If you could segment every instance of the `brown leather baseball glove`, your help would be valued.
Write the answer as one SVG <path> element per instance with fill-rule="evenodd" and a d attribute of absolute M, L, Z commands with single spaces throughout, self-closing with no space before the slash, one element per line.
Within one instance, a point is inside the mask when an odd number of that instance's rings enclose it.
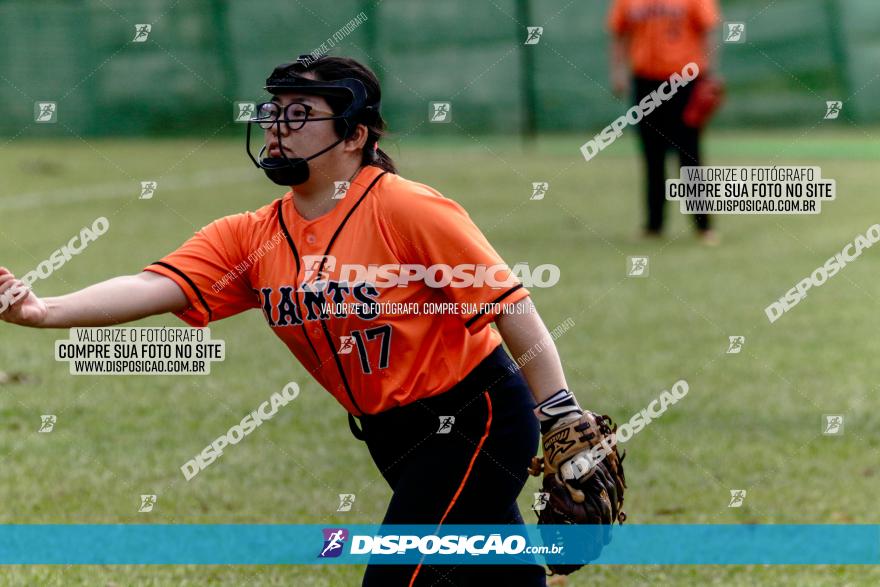
<path fill-rule="evenodd" d="M 725 84 L 721 78 L 710 76 L 702 76 L 696 80 L 695 85 L 688 102 L 683 111 L 683 121 L 687 126 L 698 128 L 705 126 L 719 107 L 723 104 L 725 96 Z"/>
<path fill-rule="evenodd" d="M 542 436 L 543 459 L 534 456 L 529 471 L 534 476 L 544 473 L 541 506 L 536 508 L 539 525 L 583 524 L 606 526 L 599 531 L 587 533 L 587 543 L 577 545 L 585 563 L 598 558 L 603 546 L 610 542 L 612 525 L 616 522 L 623 523 L 627 517 L 622 508 L 626 485 L 622 463 L 623 457 L 618 452 L 614 435 L 616 427 L 609 417 L 587 411 L 580 414 L 571 414 L 559 421 Z M 584 564 L 548 564 L 551 574 L 567 575 L 581 568 Z M 545 541 L 558 542 L 558 537 L 543 532 Z"/>

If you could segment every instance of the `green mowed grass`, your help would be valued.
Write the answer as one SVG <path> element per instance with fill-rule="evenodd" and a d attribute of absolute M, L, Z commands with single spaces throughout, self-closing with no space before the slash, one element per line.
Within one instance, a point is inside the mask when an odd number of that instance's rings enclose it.
<path fill-rule="evenodd" d="M 642 214 L 639 160 L 629 136 L 586 164 L 578 152 L 583 136 L 546 137 L 526 152 L 515 138 L 492 137 L 461 141 L 405 138 L 389 147 L 404 176 L 430 185 L 463 204 L 507 263 L 558 264 L 562 274 L 557 287 L 532 289 L 532 297 L 550 329 L 570 318 L 576 325 L 557 341 L 569 382 L 584 406 L 625 421 L 680 378 L 690 382 L 689 395 L 627 444 L 628 512 L 631 523 L 879 523 L 874 504 L 880 472 L 876 370 L 880 251 L 869 249 L 774 324 L 768 323 L 763 309 L 880 218 L 876 187 L 878 148 L 864 132 L 715 132 L 707 147 L 707 161 L 717 164 L 821 165 L 824 176 L 837 179 L 838 198 L 815 216 L 726 216 L 716 219 L 724 244 L 711 250 L 695 244 L 690 221 L 669 204 L 667 239 L 648 243 L 636 238 Z M 23 380 L 0 386 L 0 523 L 379 523 L 391 493 L 362 444 L 351 436 L 343 409 L 311 379 L 255 310 L 211 325 L 212 337 L 225 340 L 228 358 L 205 377 L 71 377 L 66 363 L 54 362 L 53 342 L 66 332 L 19 329 L 0 323 L 0 372 L 23 374 Z M 110 231 L 34 289 L 41 296 L 60 295 L 117 275 L 137 273 L 217 217 L 259 207 L 283 194 L 249 165 L 238 140 L 12 142 L 0 164 L 0 263 L 23 275 L 100 215 L 110 219 Z M 313 567 L 7 567 L 0 576 L 3 584 L 90 585 L 359 585 L 363 567 Z M 595 580 L 656 584 L 874 584 L 879 574 L 869 567 L 632 567 L 594 567 L 571 576 L 568 585 L 585 585 Z M 300 383 L 301 397 L 188 483 L 178 470 L 181 465 L 290 380 Z M 626 278 L 626 257 L 644 254 L 651 259 L 648 279 Z M 838 437 L 821 435 L 822 414 L 845 414 L 845 433 Z M 142 492 L 159 495 L 154 513 L 136 513 Z M 160 181 L 153 200 L 137 200 L 141 180 Z M 57 414 L 56 431 L 38 435 L 39 414 Z M 356 493 L 355 510 L 337 514 L 338 493 Z M 529 201 L 532 181 L 550 181 L 545 200 Z M 727 508 L 730 488 L 749 491 L 742 508 Z M 529 504 L 539 480 L 531 479 L 519 502 L 530 522 Z M 725 354 L 730 334 L 747 337 L 741 354 Z M 145 319 L 136 325 L 184 325 L 171 315 Z"/>

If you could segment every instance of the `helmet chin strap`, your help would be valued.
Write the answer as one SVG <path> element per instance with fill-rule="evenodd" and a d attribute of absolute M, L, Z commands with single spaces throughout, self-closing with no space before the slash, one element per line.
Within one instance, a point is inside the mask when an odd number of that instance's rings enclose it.
<path fill-rule="evenodd" d="M 283 145 L 279 139 L 279 149 L 282 156 L 278 157 L 262 158 L 267 148 L 264 144 L 258 155 L 258 166 L 262 168 L 267 177 L 276 184 L 284 186 L 292 186 L 304 184 L 310 177 L 309 161 L 325 153 L 344 141 L 347 137 L 343 136 L 329 146 L 306 158 L 298 157 L 291 159 L 286 156 Z"/>

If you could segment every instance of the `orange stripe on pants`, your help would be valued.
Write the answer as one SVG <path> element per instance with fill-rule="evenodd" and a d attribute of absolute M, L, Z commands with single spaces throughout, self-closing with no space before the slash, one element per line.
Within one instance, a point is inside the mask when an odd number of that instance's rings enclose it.
<path fill-rule="evenodd" d="M 487 403 L 488 415 L 486 425 L 484 432 L 480 439 L 462 480 L 459 486 L 442 517 L 435 531 L 437 532 L 456 502 L 471 472 L 476 459 L 479 454 L 484 443 L 489 434 L 492 420 L 492 403 L 488 391 L 483 393 Z M 422 565 L 422 561 L 416 567 L 409 583 L 409 587 L 413 587 L 414 583 Z"/>

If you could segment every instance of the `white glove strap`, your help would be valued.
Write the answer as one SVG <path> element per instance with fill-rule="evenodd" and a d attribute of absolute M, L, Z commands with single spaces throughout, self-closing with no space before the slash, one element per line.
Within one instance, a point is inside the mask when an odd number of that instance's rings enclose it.
<path fill-rule="evenodd" d="M 537 405 L 534 411 L 541 425 L 541 430 L 543 434 L 553 426 L 558 420 L 567 415 L 574 413 L 580 415 L 582 411 L 574 395 L 566 389 L 562 389 L 557 392 Z"/>

